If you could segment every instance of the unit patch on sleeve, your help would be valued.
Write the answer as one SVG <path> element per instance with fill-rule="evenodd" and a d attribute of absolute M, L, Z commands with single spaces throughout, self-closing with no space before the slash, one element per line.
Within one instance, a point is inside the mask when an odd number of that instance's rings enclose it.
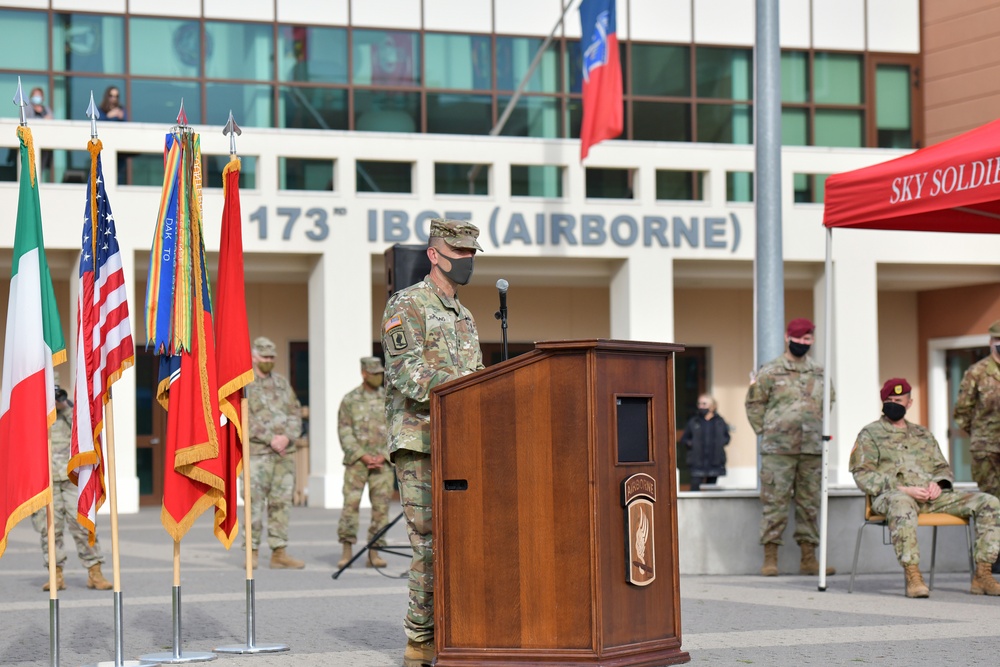
<path fill-rule="evenodd" d="M 410 347 L 410 342 L 402 323 L 401 317 L 398 314 L 391 317 L 385 322 L 383 336 L 383 344 L 386 350 L 393 354 L 397 354 L 405 351 Z"/>

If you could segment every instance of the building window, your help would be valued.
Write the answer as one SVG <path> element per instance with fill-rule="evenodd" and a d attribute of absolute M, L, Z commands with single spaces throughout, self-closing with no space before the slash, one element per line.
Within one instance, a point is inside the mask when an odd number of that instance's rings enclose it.
<path fill-rule="evenodd" d="M 128 153 L 118 152 L 117 157 L 118 170 L 117 177 L 117 184 L 121 185 L 162 187 L 164 176 L 163 153 Z"/>
<path fill-rule="evenodd" d="M 488 95 L 472 95 L 449 93 L 428 93 L 426 97 L 427 133 L 451 134 L 487 135 L 493 127 L 492 97 Z"/>
<path fill-rule="evenodd" d="M 913 146 L 911 84 L 910 66 L 904 65 L 897 65 L 881 64 L 876 67 L 875 83 L 876 97 L 876 118 L 877 146 L 887 148 L 908 148 Z"/>
<path fill-rule="evenodd" d="M 487 35 L 468 35 L 428 33 L 425 37 L 425 67 L 424 80 L 427 88 L 432 89 L 467 90 L 488 91 L 492 89 L 492 56 L 491 38 Z"/>
<path fill-rule="evenodd" d="M 0 23 L 4 28 L 3 38 L 0 42 L 0 67 L 11 71 L 20 72 L 27 70 L 49 70 L 49 37 L 48 14 L 43 12 L 0 10 Z"/>
<path fill-rule="evenodd" d="M 754 192 L 753 172 L 726 172 L 726 201 L 733 203 L 744 203 L 753 202 Z"/>
<path fill-rule="evenodd" d="M 354 29 L 353 34 L 353 61 L 352 82 L 356 85 L 388 87 L 413 87 L 421 85 L 420 50 L 420 34 L 411 32 Z"/>
<path fill-rule="evenodd" d="M 283 25 L 278 28 L 278 79 L 285 82 L 301 82 L 344 85 L 348 84 L 347 55 L 347 29 L 334 28 Z"/>
<path fill-rule="evenodd" d="M 823 203 L 825 195 L 825 182 L 830 174 L 811 174 L 797 173 L 793 175 L 794 201 L 797 203 Z"/>
<path fill-rule="evenodd" d="M 230 160 L 230 155 L 203 155 L 203 168 L 205 176 L 205 188 L 223 188 L 222 174 L 225 167 Z M 240 155 L 240 166 L 239 185 L 240 189 L 254 189 L 258 186 L 256 177 L 258 157 Z"/>
<path fill-rule="evenodd" d="M 132 79 L 130 97 L 132 104 L 128 109 L 130 120 L 173 125 L 176 121 L 182 99 L 189 124 L 203 124 L 200 84 L 196 81 L 147 79 Z M 237 123 L 244 123 L 243 118 L 237 118 Z"/>
<path fill-rule="evenodd" d="M 518 100 L 517 104 L 500 133 L 503 136 L 522 136 L 546 138 L 555 138 L 561 136 L 559 121 L 559 102 L 556 98 L 537 96 L 523 96 Z M 510 101 L 511 97 L 499 97 L 498 102 L 498 107 L 501 111 L 506 108 Z"/>
<path fill-rule="evenodd" d="M 52 68 L 57 71 L 86 72 L 108 74 L 119 74 L 125 72 L 125 34 L 123 17 L 91 14 L 55 14 L 53 18 L 52 61 Z M 5 23 L 5 38 L 8 31 Z"/>
<path fill-rule="evenodd" d="M 394 132 L 413 133 L 421 131 L 420 94 L 394 91 L 356 90 L 354 94 L 354 128 L 359 131 Z"/>
<path fill-rule="evenodd" d="M 703 199 L 703 189 L 702 184 L 705 172 L 692 171 L 656 170 L 655 176 L 656 200 L 681 201 L 691 201 Z"/>
<path fill-rule="evenodd" d="M 563 194 L 563 181 L 564 167 L 549 165 L 511 165 L 510 176 L 511 196 L 518 196 L 554 198 L 561 198 Z"/>
<path fill-rule="evenodd" d="M 598 168 L 586 168 L 586 198 L 634 199 L 633 181 L 634 170 L 626 169 Z"/>
<path fill-rule="evenodd" d="M 489 180 L 490 166 L 486 164 L 459 164 L 435 163 L 435 194 L 456 195 L 489 195 L 488 184 Z"/>
<path fill-rule="evenodd" d="M 279 190 L 334 191 L 334 160 L 294 158 L 279 157 Z"/>
<path fill-rule="evenodd" d="M 201 76 L 202 51 L 201 46 L 201 24 L 197 21 L 192 20 L 134 17 L 129 18 L 129 70 L 131 74 L 145 76 L 159 76 L 175 78 L 192 78 Z"/>
<path fill-rule="evenodd" d="M 264 81 L 274 79 L 274 31 L 272 25 L 246 23 L 206 21 L 205 26 L 204 59 L 205 63 L 205 76 L 214 79 L 230 79 Z"/>
<path fill-rule="evenodd" d="M 407 162 L 360 161 L 356 161 L 356 191 L 360 193 L 365 192 L 400 193 L 412 193 L 412 164 Z"/>
<path fill-rule="evenodd" d="M 267 127 L 273 125 L 273 90 L 272 86 L 232 83 L 214 83 L 206 87 L 206 114 L 204 122 L 214 125 L 224 125 L 227 121 L 229 111 L 232 111 L 235 117 L 248 126 Z"/>
<path fill-rule="evenodd" d="M 89 177 L 91 161 L 89 151 L 83 150 L 68 150 L 56 149 L 54 150 L 42 150 L 40 155 L 41 161 L 39 172 L 42 181 L 52 183 L 86 183 Z"/>

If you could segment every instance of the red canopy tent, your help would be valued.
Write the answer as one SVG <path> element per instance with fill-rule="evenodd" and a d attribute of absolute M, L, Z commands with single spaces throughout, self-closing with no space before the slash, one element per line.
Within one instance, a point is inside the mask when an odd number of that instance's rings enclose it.
<path fill-rule="evenodd" d="M 1000 119 L 950 139 L 895 159 L 867 167 L 830 176 L 825 185 L 824 225 L 827 229 L 825 279 L 825 359 L 831 359 L 832 285 L 832 228 L 853 228 L 910 231 L 985 233 L 1000 233 Z M 825 590 L 828 513 L 828 442 L 830 431 L 830 373 L 825 373 L 824 395 L 820 547 L 820 590 Z"/>

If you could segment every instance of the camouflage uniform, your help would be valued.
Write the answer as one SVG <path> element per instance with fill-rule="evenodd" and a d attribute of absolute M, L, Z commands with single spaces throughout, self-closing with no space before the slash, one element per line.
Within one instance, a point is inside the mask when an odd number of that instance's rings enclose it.
<path fill-rule="evenodd" d="M 995 562 L 1000 548 L 1000 501 L 991 495 L 979 492 L 956 491 L 952 489 L 953 473 L 941 453 L 936 440 L 929 430 L 906 421 L 906 428 L 898 428 L 884 417 L 862 428 L 851 453 L 850 469 L 859 488 L 872 497 L 872 510 L 886 516 L 891 538 L 899 563 L 904 566 L 920 564 L 917 536 L 917 517 L 919 513 L 939 512 L 961 517 L 975 516 L 976 536 L 974 555 L 976 563 Z M 942 489 L 941 495 L 933 501 L 918 501 L 902 491 L 897 486 L 925 487 L 935 481 Z"/>
<path fill-rule="evenodd" d="M 385 391 L 383 387 L 373 389 L 363 384 L 347 394 L 341 402 L 338 415 L 338 429 L 341 446 L 344 452 L 344 506 L 338 527 L 338 538 L 341 543 L 355 544 L 359 527 L 358 511 L 364 487 L 368 485 L 372 511 L 368 535 L 369 542 L 388 522 L 389 503 L 393 488 L 394 471 L 387 460 L 378 470 L 368 468 L 361 458 L 365 455 L 388 455 L 385 414 Z M 384 538 L 372 546 L 385 546 Z"/>
<path fill-rule="evenodd" d="M 981 491 L 1000 497 L 1000 367 L 991 355 L 968 368 L 962 379 L 958 397 L 954 407 L 953 418 L 959 427 L 970 434 L 970 444 L 972 476 Z"/>
<path fill-rule="evenodd" d="M 459 302 L 457 296 L 450 296 L 427 276 L 422 282 L 398 292 L 391 297 L 384 310 L 382 342 L 386 357 L 386 412 L 389 434 L 389 453 L 394 463 L 413 554 L 409 579 L 409 605 L 404 625 L 408 638 L 415 643 L 433 640 L 433 585 L 430 439 L 430 392 L 435 386 L 483 368 L 482 358 L 476 326 L 470 311 Z"/>
<path fill-rule="evenodd" d="M 823 368 L 808 357 L 792 360 L 783 354 L 761 367 L 749 389 L 745 403 L 748 420 L 756 433 L 761 436 L 761 499 L 763 514 L 760 527 L 760 544 L 782 544 L 782 534 L 787 524 L 789 505 L 794 497 L 796 520 L 794 538 L 797 543 L 819 544 L 817 521 L 820 501 L 822 436 Z"/>
<path fill-rule="evenodd" d="M 85 568 L 89 569 L 93 566 L 105 562 L 95 534 L 95 544 L 91 548 L 87 530 L 79 524 L 77 517 L 78 495 L 78 487 L 69 480 L 67 469 L 71 453 L 72 420 L 73 408 L 68 406 L 58 410 L 56 420 L 50 430 L 52 454 L 51 468 L 53 484 L 53 500 L 55 536 L 56 566 L 63 567 L 67 559 L 63 546 L 63 533 L 65 524 L 76 543 L 78 556 Z M 41 533 L 41 545 L 44 567 L 48 568 L 49 560 L 46 510 L 44 508 L 32 514 L 32 522 L 35 529 Z"/>
<path fill-rule="evenodd" d="M 273 550 L 287 546 L 289 517 L 294 483 L 295 464 L 293 455 L 296 440 L 302 431 L 299 403 L 287 379 L 276 373 L 272 372 L 266 376 L 257 375 L 246 388 L 250 438 L 252 549 L 257 550 L 261 539 L 263 515 L 266 507 L 268 528 L 268 545 Z M 290 441 L 282 456 L 272 449 L 270 443 L 275 435 L 286 435 Z"/>

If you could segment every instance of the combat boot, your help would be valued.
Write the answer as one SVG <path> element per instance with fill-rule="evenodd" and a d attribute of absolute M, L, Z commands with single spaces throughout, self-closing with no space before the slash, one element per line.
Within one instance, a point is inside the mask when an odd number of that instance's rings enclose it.
<path fill-rule="evenodd" d="M 764 545 L 764 562 L 760 572 L 761 576 L 778 576 L 778 567 L 777 563 L 778 557 L 778 549 L 779 545 L 775 543 L 769 543 Z"/>
<path fill-rule="evenodd" d="M 353 556 L 352 548 L 352 544 L 348 542 L 343 542 L 342 545 L 343 550 L 341 559 L 337 563 L 337 568 L 342 568 L 346 566 L 351 560 Z"/>
<path fill-rule="evenodd" d="M 800 543 L 801 552 L 800 569 L 800 574 L 809 575 L 819 575 L 819 564 L 816 558 L 815 551 L 815 545 L 808 543 Z M 835 568 L 828 566 L 826 569 L 826 575 L 832 575 L 836 573 Z"/>
<path fill-rule="evenodd" d="M 270 569 L 302 569 L 306 566 L 304 562 L 290 557 L 286 552 L 284 547 L 280 547 L 273 550 L 270 565 Z"/>
<path fill-rule="evenodd" d="M 113 588 L 113 584 L 105 579 L 102 573 L 100 563 L 96 563 L 88 569 L 88 576 L 87 587 L 91 589 L 104 590 L 109 590 Z"/>
<path fill-rule="evenodd" d="M 904 566 L 905 584 L 905 596 L 911 598 L 928 598 L 930 591 L 922 578 L 918 565 L 909 565 Z"/>
<path fill-rule="evenodd" d="M 403 667 L 431 667 L 434 657 L 434 644 L 433 640 L 425 642 L 416 642 L 412 639 L 408 640 L 404 654 Z"/>
<path fill-rule="evenodd" d="M 369 549 L 369 557 L 367 563 L 367 567 L 382 568 L 386 567 L 387 565 L 386 561 L 380 557 L 377 550 L 373 549 Z"/>
<path fill-rule="evenodd" d="M 1000 584 L 993 577 L 991 573 L 991 568 L 992 564 L 987 562 L 983 563 L 976 563 L 976 572 L 970 588 L 970 593 L 976 595 L 1000 596 Z"/>
<path fill-rule="evenodd" d="M 65 590 L 66 587 L 63 575 L 63 568 L 60 566 L 56 566 L 56 580 L 57 590 Z M 47 580 L 42 588 L 45 592 L 50 590 L 50 582 Z"/>
<path fill-rule="evenodd" d="M 258 549 L 252 549 L 252 569 L 258 569 Z"/>

